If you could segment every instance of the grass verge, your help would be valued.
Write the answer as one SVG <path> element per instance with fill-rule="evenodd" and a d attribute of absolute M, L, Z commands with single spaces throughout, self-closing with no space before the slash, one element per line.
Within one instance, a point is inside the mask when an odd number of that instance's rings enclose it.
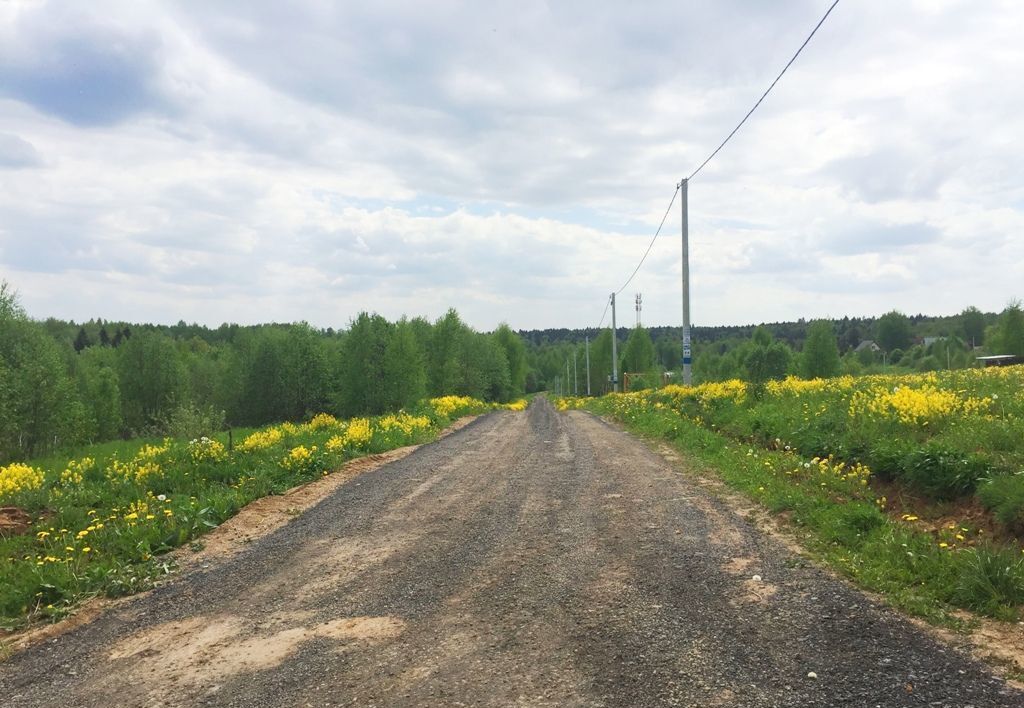
<path fill-rule="evenodd" d="M 426 402 L 414 412 L 341 421 L 323 413 L 302 424 L 286 423 L 236 435 L 230 450 L 226 434 L 193 440 L 141 440 L 102 444 L 81 450 L 73 459 L 58 458 L 0 466 L 0 523 L 0 558 L 0 628 L 12 631 L 34 621 L 60 619 L 85 600 L 100 595 L 115 597 L 145 590 L 175 569 L 166 552 L 196 540 L 254 500 L 284 491 L 330 473 L 349 459 L 432 440 L 456 418 L 489 411 L 495 407 L 470 398 L 448 396 Z M 522 409 L 519 401 L 506 407 Z"/>
<path fill-rule="evenodd" d="M 864 588 L 884 595 L 892 604 L 912 614 L 946 626 L 963 625 L 953 612 L 959 607 L 1002 620 L 1019 620 L 1024 602 L 1024 557 L 1017 543 L 991 543 L 978 535 L 982 531 L 952 522 L 935 531 L 914 527 L 919 519 L 911 513 L 894 520 L 884 512 L 884 501 L 876 498 L 868 482 L 869 472 L 859 464 L 851 467 L 833 458 L 805 458 L 791 450 L 772 450 L 743 443 L 706 428 L 667 406 L 650 406 L 638 397 L 612 395 L 587 401 L 578 398 L 568 404 L 620 421 L 631 431 L 649 439 L 663 440 L 711 468 L 727 485 L 755 501 L 799 530 L 807 550 Z"/>

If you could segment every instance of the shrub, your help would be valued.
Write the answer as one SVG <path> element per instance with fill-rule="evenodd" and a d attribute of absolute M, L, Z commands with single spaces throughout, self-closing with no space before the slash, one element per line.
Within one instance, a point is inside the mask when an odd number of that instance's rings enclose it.
<path fill-rule="evenodd" d="M 883 513 L 873 504 L 861 502 L 850 502 L 842 506 L 824 507 L 814 515 L 814 525 L 820 529 L 825 540 L 852 549 L 859 548 L 871 532 L 884 524 L 886 519 Z"/>
<path fill-rule="evenodd" d="M 991 547 L 979 547 L 966 558 L 956 590 L 958 600 L 966 607 L 994 616 L 1002 616 L 1009 619 L 1013 616 L 1012 608 L 1024 603 L 1024 558 L 1010 550 Z"/>
<path fill-rule="evenodd" d="M 907 441 L 896 438 L 881 438 L 876 440 L 867 454 L 867 464 L 878 478 L 887 481 L 893 481 L 901 475 L 904 463 L 908 456 L 914 448 L 913 444 Z"/>
<path fill-rule="evenodd" d="M 211 406 L 201 406 L 190 403 L 185 403 L 177 406 L 168 413 L 158 419 L 151 432 L 155 435 L 192 439 L 210 436 L 224 428 L 226 415 L 223 410 L 219 410 Z"/>
<path fill-rule="evenodd" d="M 981 485 L 978 490 L 978 497 L 982 504 L 993 513 L 997 520 L 1016 533 L 1024 533 L 1024 473 L 1014 475 L 1003 475 L 991 478 Z"/>
<path fill-rule="evenodd" d="M 948 500 L 968 494 L 973 491 L 978 482 L 988 471 L 986 461 L 979 456 L 948 448 L 940 443 L 932 441 L 912 451 L 905 456 L 899 480 L 936 500 Z"/>

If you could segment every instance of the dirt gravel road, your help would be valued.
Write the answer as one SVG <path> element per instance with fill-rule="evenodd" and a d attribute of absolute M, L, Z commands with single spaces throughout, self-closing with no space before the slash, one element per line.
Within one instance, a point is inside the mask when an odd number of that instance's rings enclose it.
<path fill-rule="evenodd" d="M 92 623 L 24 650 L 0 665 L 0 705 L 11 706 L 710 706 L 1024 706 L 1024 697 L 981 666 L 817 569 L 808 566 L 695 485 L 641 443 L 584 413 L 559 414 L 539 399 L 525 412 L 494 413 L 402 460 L 354 478 L 312 509 L 235 556 L 112 609 Z"/>

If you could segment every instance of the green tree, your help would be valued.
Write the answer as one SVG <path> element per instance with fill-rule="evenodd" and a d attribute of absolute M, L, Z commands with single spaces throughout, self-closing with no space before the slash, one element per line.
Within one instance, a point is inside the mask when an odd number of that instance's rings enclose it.
<path fill-rule="evenodd" d="M 996 327 L 994 341 L 992 347 L 993 352 L 997 354 L 1009 354 L 1024 357 L 1024 311 L 1019 300 L 1015 300 L 1010 302 L 1000 315 Z"/>
<path fill-rule="evenodd" d="M 510 329 L 507 324 L 503 323 L 494 331 L 494 338 L 505 354 L 507 361 L 513 395 L 522 395 L 525 391 L 527 370 L 526 349 L 521 337 Z"/>
<path fill-rule="evenodd" d="M 427 389 L 427 378 L 424 352 L 416 336 L 414 326 L 404 318 L 394 326 L 386 346 L 384 358 L 384 374 L 385 380 L 384 403 L 387 408 L 393 410 L 409 407 L 426 397 Z"/>
<path fill-rule="evenodd" d="M 843 350 L 846 351 L 856 348 L 862 340 L 862 333 L 860 327 L 855 324 L 849 324 L 840 338 L 839 343 Z"/>
<path fill-rule="evenodd" d="M 343 369 L 341 379 L 341 402 L 343 415 L 378 414 L 388 409 L 386 381 L 387 375 L 385 365 L 392 326 L 386 319 L 379 315 L 361 312 L 352 323 L 345 338 L 342 350 Z"/>
<path fill-rule="evenodd" d="M 506 358 L 503 350 L 491 336 L 477 333 L 464 326 L 450 354 L 448 370 L 445 374 L 450 387 L 446 392 L 488 400 L 506 401 L 511 393 L 511 381 Z"/>
<path fill-rule="evenodd" d="M 283 400 L 283 418 L 290 420 L 298 420 L 326 410 L 329 402 L 330 378 L 326 342 L 307 322 L 288 326 L 285 333 L 282 361 L 286 394 Z"/>
<path fill-rule="evenodd" d="M 741 378 L 744 374 L 741 360 L 745 352 L 740 348 L 734 346 L 729 342 L 719 342 L 712 345 L 708 345 L 696 351 L 693 369 L 694 380 L 699 382 L 716 381 L 722 381 L 737 378 Z"/>
<path fill-rule="evenodd" d="M 445 315 L 437 320 L 433 327 L 430 346 L 428 350 L 428 375 L 430 394 L 434 397 L 456 392 L 460 387 L 459 375 L 460 371 L 459 354 L 462 348 L 462 341 L 467 334 L 467 329 L 454 309 L 450 309 Z"/>
<path fill-rule="evenodd" d="M 960 316 L 961 322 L 961 328 L 966 342 L 972 347 L 980 345 L 983 341 L 986 324 L 984 315 L 977 307 L 971 306 L 963 311 Z"/>
<path fill-rule="evenodd" d="M 16 293 L 5 283 L 0 283 L 0 414 L 0 460 L 31 456 L 58 445 L 79 442 L 84 413 L 67 373 L 67 368 L 58 344 L 37 323 L 30 321 L 17 300 Z"/>
<path fill-rule="evenodd" d="M 240 391 L 229 418 L 233 423 L 247 425 L 259 425 L 282 420 L 280 402 L 287 394 L 283 363 L 284 337 L 280 331 L 266 327 L 245 331 L 235 341 L 234 346 L 236 353 L 241 382 Z M 142 335 L 136 334 L 122 350 L 126 348 Z"/>
<path fill-rule="evenodd" d="M 604 328 L 590 344 L 590 387 L 593 395 L 600 395 L 613 389 L 609 379 L 612 373 L 612 336 L 610 328 Z"/>
<path fill-rule="evenodd" d="M 655 345 L 658 361 L 664 369 L 669 371 L 681 368 L 682 354 L 682 343 L 677 337 L 664 334 L 656 340 Z"/>
<path fill-rule="evenodd" d="M 186 390 L 185 372 L 174 341 L 169 337 L 160 333 L 147 331 L 138 334 L 118 349 L 118 370 L 119 384 L 122 396 L 122 408 L 126 425 L 137 433 L 160 423 L 182 399 Z"/>
<path fill-rule="evenodd" d="M 482 398 L 489 401 L 508 402 L 513 397 L 513 389 L 510 370 L 505 350 L 495 338 L 482 334 L 477 334 L 472 338 L 479 349 L 481 371 L 483 384 Z"/>
<path fill-rule="evenodd" d="M 802 373 L 805 378 L 825 378 L 838 375 L 840 371 L 840 362 L 837 341 L 833 328 L 832 322 L 828 320 L 817 320 L 810 323 L 802 355 Z"/>
<path fill-rule="evenodd" d="M 26 315 L 18 300 L 17 292 L 13 288 L 6 280 L 0 280 L 0 323 L 8 322 L 20 319 L 24 319 Z"/>
<path fill-rule="evenodd" d="M 911 327 L 909 319 L 903 314 L 895 310 L 881 316 L 876 323 L 876 338 L 880 347 L 887 352 L 897 349 L 907 349 L 911 344 Z"/>
<path fill-rule="evenodd" d="M 656 357 L 654 345 L 648 332 L 643 326 L 638 325 L 631 332 L 623 348 L 621 358 L 623 372 L 638 373 L 649 373 L 655 366 Z"/>
<path fill-rule="evenodd" d="M 99 347 L 91 347 L 79 354 L 76 364 L 76 374 L 80 393 L 88 423 L 87 435 L 90 439 L 99 441 L 114 439 L 121 434 L 123 426 L 120 385 L 117 373 L 117 354 L 111 350 Z"/>
<path fill-rule="evenodd" d="M 765 327 L 758 327 L 754 331 L 750 348 L 746 352 L 743 359 L 743 365 L 748 381 L 755 384 L 762 384 L 767 381 L 784 378 L 790 369 L 792 361 L 792 352 L 785 343 L 774 340 L 770 332 Z"/>
<path fill-rule="evenodd" d="M 92 343 L 83 327 L 78 330 L 73 346 L 76 352 L 82 352 L 85 348 L 89 347 Z"/>

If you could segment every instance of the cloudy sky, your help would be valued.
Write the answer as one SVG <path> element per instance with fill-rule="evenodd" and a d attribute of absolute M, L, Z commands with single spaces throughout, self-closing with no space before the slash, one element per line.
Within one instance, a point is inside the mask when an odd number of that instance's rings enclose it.
<path fill-rule="evenodd" d="M 830 4 L 829 0 L 679 0 L 644 3 L 518 0 L 514 2 L 253 0 L 243 3 L 2 0 L 0 4 L 0 276 L 14 286 L 33 317 L 205 323 L 307 320 L 321 326 L 343 326 L 360 310 L 436 317 L 451 305 L 480 330 L 505 320 L 515 328 L 596 326 L 608 293 L 621 287 L 649 242 L 675 188 L 729 132 L 784 65 Z M 902 311 L 947 315 L 972 304 L 993 311 L 1024 294 L 1024 7 L 1012 0 L 844 0 L 748 124 L 690 185 L 692 309 L 695 324 L 729 324 Z M 624 297 L 619 319 L 631 322 L 633 293 L 643 292 L 645 324 L 680 323 L 679 213 L 674 208 L 663 235 Z"/>

